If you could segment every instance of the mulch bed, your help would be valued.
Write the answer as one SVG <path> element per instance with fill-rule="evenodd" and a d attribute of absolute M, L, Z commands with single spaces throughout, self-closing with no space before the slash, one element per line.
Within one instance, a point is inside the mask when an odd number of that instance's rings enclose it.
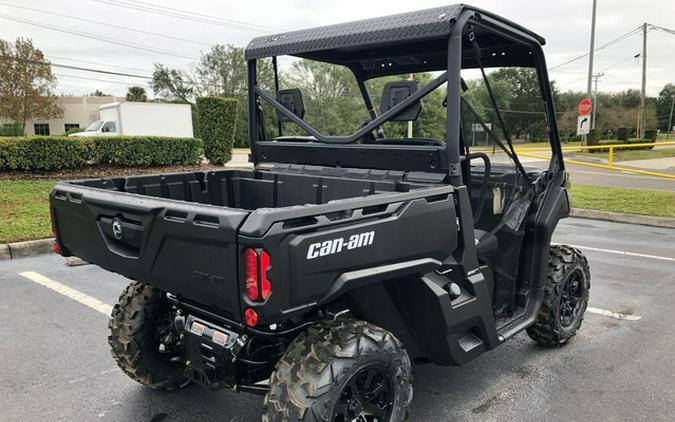
<path fill-rule="evenodd" d="M 130 167 L 100 166 L 54 171 L 37 172 L 19 171 L 0 172 L 0 180 L 68 180 L 90 178 L 98 178 L 128 176 L 144 174 L 161 174 L 181 172 L 189 172 L 219 170 L 226 169 L 222 166 L 206 164 L 200 165 L 184 165 L 155 167 Z"/>

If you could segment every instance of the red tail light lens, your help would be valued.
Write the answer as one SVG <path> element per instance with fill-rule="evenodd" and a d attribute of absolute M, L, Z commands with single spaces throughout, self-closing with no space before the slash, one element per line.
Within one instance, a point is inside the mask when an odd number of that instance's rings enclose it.
<path fill-rule="evenodd" d="M 246 250 L 244 258 L 246 287 L 246 294 L 248 299 L 252 301 L 257 301 L 259 298 L 259 289 L 258 266 L 258 253 L 253 249 L 250 248 Z"/>
<path fill-rule="evenodd" d="M 270 282 L 267 277 L 267 271 L 270 265 L 270 258 L 267 252 L 263 251 L 260 256 L 261 291 L 261 295 L 263 300 L 267 299 L 271 292 L 271 286 Z"/>
<path fill-rule="evenodd" d="M 257 323 L 258 319 L 258 315 L 257 314 L 253 309 L 248 308 L 245 310 L 244 317 L 245 323 L 250 327 L 254 327 Z"/>

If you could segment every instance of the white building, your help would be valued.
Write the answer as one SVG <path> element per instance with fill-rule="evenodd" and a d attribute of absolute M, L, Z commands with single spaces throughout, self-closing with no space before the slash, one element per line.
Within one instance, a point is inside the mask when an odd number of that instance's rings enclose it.
<path fill-rule="evenodd" d="M 92 122 L 99 119 L 99 105 L 126 100 L 122 97 L 102 96 L 101 97 L 89 96 L 78 97 L 74 96 L 63 96 L 58 98 L 58 105 L 63 111 L 63 117 L 59 119 L 37 119 L 28 121 L 25 128 L 25 135 L 63 135 L 69 128 L 85 128 Z"/>

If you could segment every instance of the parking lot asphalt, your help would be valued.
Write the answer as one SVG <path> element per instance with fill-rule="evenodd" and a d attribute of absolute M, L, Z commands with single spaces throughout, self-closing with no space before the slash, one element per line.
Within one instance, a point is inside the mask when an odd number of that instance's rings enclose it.
<path fill-rule="evenodd" d="M 559 225 L 554 241 L 580 246 L 589 259 L 592 273 L 591 302 L 597 313 L 588 313 L 577 337 L 566 347 L 551 350 L 539 347 L 523 333 L 462 367 L 416 366 L 414 372 L 414 394 L 411 421 L 537 421 L 560 420 L 607 421 L 669 421 L 675 419 L 675 312 L 675 230 L 569 218 Z M 0 262 L 0 318 L 4 331 L 0 346 L 0 421 L 219 421 L 244 422 L 260 420 L 262 397 L 226 391 L 214 391 L 198 386 L 170 393 L 149 390 L 129 379 L 115 366 L 107 346 L 107 316 L 19 274 L 31 271 L 112 306 L 128 280 L 93 266 L 67 267 L 62 257 L 46 255 Z M 600 314 L 600 310 L 631 316 L 634 321 Z"/>

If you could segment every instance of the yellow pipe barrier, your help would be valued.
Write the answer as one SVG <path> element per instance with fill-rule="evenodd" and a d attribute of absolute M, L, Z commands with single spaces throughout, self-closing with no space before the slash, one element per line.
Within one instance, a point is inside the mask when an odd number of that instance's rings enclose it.
<path fill-rule="evenodd" d="M 574 164 L 591 167 L 621 171 L 622 172 L 633 173 L 657 177 L 661 177 L 675 180 L 675 175 L 648 171 L 644 170 L 613 166 L 614 165 L 608 165 L 592 163 L 580 161 L 575 160 L 565 159 L 565 163 Z M 546 160 L 550 160 L 550 157 L 532 154 L 518 153 L 518 156 Z"/>
<path fill-rule="evenodd" d="M 621 172 L 632 173 L 656 177 L 666 178 L 675 180 L 675 175 L 648 171 L 644 170 L 621 167 L 614 166 L 614 149 L 631 148 L 637 146 L 642 147 L 665 146 L 675 146 L 675 142 L 660 142 L 658 143 L 646 143 L 618 144 L 591 146 L 574 146 L 561 148 L 563 152 L 588 150 L 599 149 L 608 149 L 608 164 L 598 164 L 575 160 L 565 159 L 566 163 L 574 164 L 591 167 L 621 171 Z M 528 148 L 516 149 L 516 152 L 519 156 L 544 160 L 550 160 L 550 156 L 544 156 L 530 153 L 532 152 L 551 152 L 550 146 L 545 148 Z M 479 151 L 485 149 L 476 149 Z"/>

